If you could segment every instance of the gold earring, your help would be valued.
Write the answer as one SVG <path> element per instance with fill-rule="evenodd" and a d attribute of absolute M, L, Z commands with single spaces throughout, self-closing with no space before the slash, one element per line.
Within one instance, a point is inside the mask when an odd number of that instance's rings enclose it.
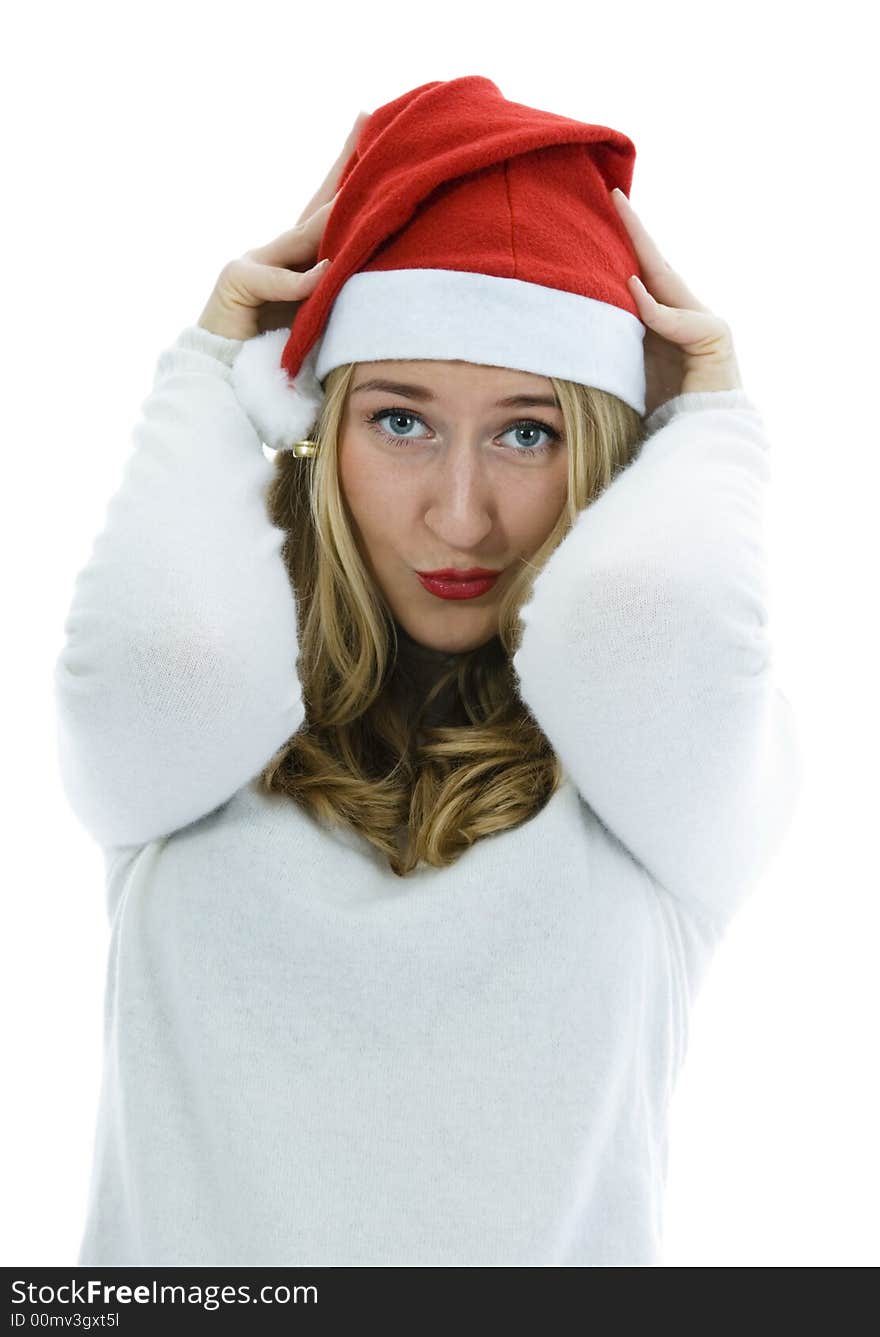
<path fill-rule="evenodd" d="M 318 446 L 316 442 L 309 440 L 302 440 L 293 444 L 292 449 L 294 456 L 301 458 L 314 456 L 318 450 Z"/>

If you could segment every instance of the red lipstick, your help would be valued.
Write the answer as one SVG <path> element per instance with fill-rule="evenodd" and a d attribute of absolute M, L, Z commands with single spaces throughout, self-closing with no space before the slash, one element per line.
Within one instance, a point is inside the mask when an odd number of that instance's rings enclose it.
<path fill-rule="evenodd" d="M 465 599 L 477 597 L 492 588 L 502 571 L 476 567 L 463 570 L 447 568 L 429 572 L 419 571 L 415 572 L 423 587 L 435 596 L 446 599 Z"/>

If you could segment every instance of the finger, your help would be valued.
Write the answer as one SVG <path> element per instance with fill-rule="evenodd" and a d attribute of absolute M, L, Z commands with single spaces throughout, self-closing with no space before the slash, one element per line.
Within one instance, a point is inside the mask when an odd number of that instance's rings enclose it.
<path fill-rule="evenodd" d="M 639 260 L 641 275 L 648 289 L 662 302 L 672 307 L 681 307 L 699 311 L 709 310 L 691 291 L 679 273 L 669 264 L 624 193 L 615 188 L 611 193 L 621 219 L 626 227 Z"/>
<path fill-rule="evenodd" d="M 724 320 L 713 313 L 703 310 L 686 309 L 667 305 L 657 300 L 647 289 L 636 275 L 630 280 L 630 287 L 636 299 L 644 322 L 664 338 L 677 345 L 691 355 L 707 352 L 719 353 L 732 343 L 729 328 Z"/>
<path fill-rule="evenodd" d="M 360 110 L 352 126 L 340 152 L 320 186 L 299 216 L 298 223 L 302 222 L 316 211 L 320 207 L 331 200 L 336 192 L 343 167 L 355 148 L 362 129 L 372 113 Z"/>
<path fill-rule="evenodd" d="M 299 267 L 310 266 L 317 256 L 323 231 L 334 200 L 332 199 L 315 211 L 306 221 L 286 230 L 265 245 L 248 250 L 247 256 L 265 265 Z"/>
<path fill-rule="evenodd" d="M 240 284 L 244 291 L 262 302 L 273 302 L 294 301 L 305 297 L 316 285 L 325 268 L 318 269 L 314 268 L 301 272 L 254 261 L 252 254 L 247 257 L 243 257 L 237 262 L 234 274 L 230 276 L 235 286 Z"/>

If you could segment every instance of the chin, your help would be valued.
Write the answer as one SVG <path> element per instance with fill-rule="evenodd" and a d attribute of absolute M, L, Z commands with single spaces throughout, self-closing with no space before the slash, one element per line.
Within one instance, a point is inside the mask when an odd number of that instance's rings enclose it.
<path fill-rule="evenodd" d="M 483 621 L 481 625 L 473 622 L 468 627 L 466 618 L 448 616 L 443 620 L 448 624 L 443 626 L 432 620 L 422 619 L 417 620 L 396 618 L 398 630 L 424 649 L 433 650 L 440 654 L 459 654 L 466 653 L 485 644 L 498 633 L 492 622 Z M 456 620 L 462 625 L 453 625 Z"/>

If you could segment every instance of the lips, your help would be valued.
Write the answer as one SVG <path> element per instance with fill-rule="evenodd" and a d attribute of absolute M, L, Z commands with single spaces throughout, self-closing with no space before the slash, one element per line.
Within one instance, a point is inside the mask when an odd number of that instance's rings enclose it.
<path fill-rule="evenodd" d="M 466 599 L 478 597 L 492 588 L 501 573 L 481 568 L 471 568 L 466 572 L 448 568 L 438 572 L 416 572 L 420 582 L 426 590 L 437 597 L 445 599 Z"/>
<path fill-rule="evenodd" d="M 451 580 L 468 580 L 480 578 L 494 578 L 499 575 L 500 571 L 484 568 L 475 567 L 467 569 L 444 568 L 431 571 L 417 571 L 418 575 L 436 579 Z"/>

